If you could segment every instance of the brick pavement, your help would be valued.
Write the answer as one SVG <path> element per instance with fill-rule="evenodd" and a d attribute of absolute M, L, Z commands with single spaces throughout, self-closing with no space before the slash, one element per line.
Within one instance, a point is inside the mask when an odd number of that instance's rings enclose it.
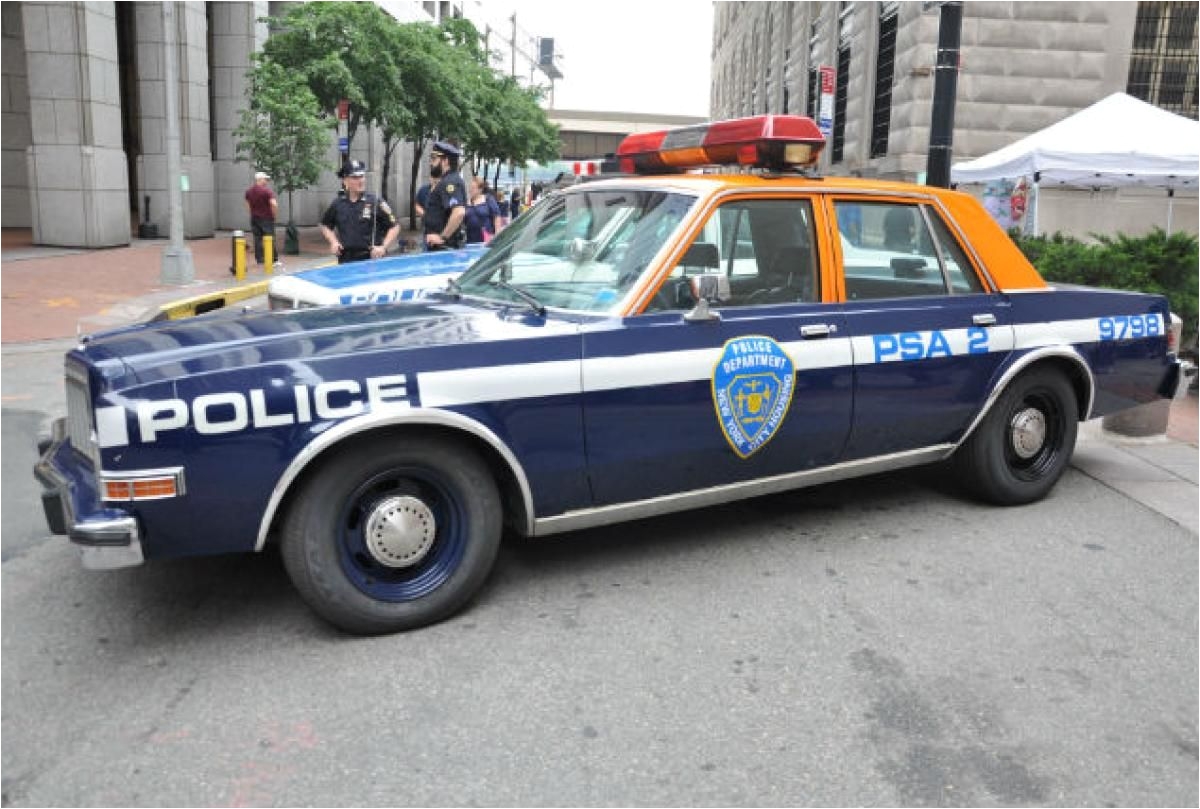
<path fill-rule="evenodd" d="M 120 304 L 149 295 L 164 302 L 173 298 L 185 298 L 237 284 L 229 270 L 231 262 L 231 235 L 228 231 L 211 238 L 188 240 L 185 245 L 192 251 L 195 281 L 187 285 L 166 285 L 161 282 L 162 254 L 168 240 L 135 240 L 131 246 L 105 249 L 75 250 L 32 246 L 29 229 L 3 229 L 3 251 L 0 263 L 0 342 L 27 342 L 76 336 L 80 324 Z M 332 260 L 316 227 L 300 229 L 300 256 L 282 256 L 289 271 L 325 263 Z M 255 268 L 251 252 L 246 282 L 261 281 L 265 276 Z M 278 236 L 282 245 L 282 227 Z"/>

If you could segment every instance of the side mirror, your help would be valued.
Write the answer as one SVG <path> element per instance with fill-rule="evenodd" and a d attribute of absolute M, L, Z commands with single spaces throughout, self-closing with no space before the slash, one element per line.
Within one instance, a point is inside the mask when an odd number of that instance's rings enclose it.
<path fill-rule="evenodd" d="M 582 263 L 591 260 L 594 256 L 597 250 L 597 245 L 595 241 L 577 237 L 571 240 L 568 244 L 568 258 L 575 263 Z"/>
<path fill-rule="evenodd" d="M 727 301 L 731 298 L 729 278 L 722 273 L 707 273 L 700 275 L 692 276 L 688 279 L 693 297 L 697 302 L 694 308 L 683 316 L 686 322 L 709 322 L 720 321 L 720 314 L 710 309 L 710 303 Z"/>
<path fill-rule="evenodd" d="M 724 273 L 706 273 L 689 277 L 693 298 L 698 301 L 717 302 L 727 302 L 731 296 L 729 279 Z"/>

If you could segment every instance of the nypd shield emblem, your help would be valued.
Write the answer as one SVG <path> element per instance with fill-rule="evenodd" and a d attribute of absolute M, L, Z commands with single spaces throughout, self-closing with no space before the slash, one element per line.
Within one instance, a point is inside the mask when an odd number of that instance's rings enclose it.
<path fill-rule="evenodd" d="M 727 341 L 713 372 L 713 398 L 719 424 L 733 450 L 742 458 L 747 458 L 768 443 L 778 431 L 788 413 L 795 385 L 795 365 L 777 341 L 765 336 L 744 336 Z"/>

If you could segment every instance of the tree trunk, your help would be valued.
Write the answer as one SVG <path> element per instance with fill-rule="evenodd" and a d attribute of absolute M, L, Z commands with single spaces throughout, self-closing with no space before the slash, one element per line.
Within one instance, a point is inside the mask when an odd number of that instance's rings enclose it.
<path fill-rule="evenodd" d="M 409 230 L 416 230 L 416 216 L 415 205 L 417 182 L 424 150 L 423 142 L 414 142 L 413 159 L 412 157 L 410 176 L 410 185 Z"/>
<path fill-rule="evenodd" d="M 285 229 L 285 239 L 283 252 L 289 255 L 299 255 L 300 251 L 299 246 L 299 237 L 298 230 L 294 223 L 294 191 L 289 188 L 288 193 L 288 222 Z"/>
<path fill-rule="evenodd" d="M 389 201 L 387 192 L 388 186 L 388 179 L 390 174 L 392 153 L 398 140 L 390 137 L 385 137 L 384 142 L 384 158 L 380 188 L 380 198 L 385 201 Z"/>
<path fill-rule="evenodd" d="M 348 120 L 347 131 L 347 151 L 345 157 L 348 159 L 351 152 L 354 138 L 361 119 L 361 113 L 356 112 L 351 114 Z"/>

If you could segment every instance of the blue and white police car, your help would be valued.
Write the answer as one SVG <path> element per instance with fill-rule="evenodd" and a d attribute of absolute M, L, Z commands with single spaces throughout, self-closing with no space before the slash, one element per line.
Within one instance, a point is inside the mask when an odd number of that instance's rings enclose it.
<path fill-rule="evenodd" d="M 68 407 L 36 466 L 50 528 L 78 545 L 85 565 L 105 569 L 179 556 L 258 551 L 275 542 L 294 585 L 318 614 L 351 633 L 383 633 L 426 625 L 461 610 L 489 575 L 503 531 L 538 537 L 920 464 L 949 461 L 972 492 L 993 504 L 1020 505 L 1046 496 L 1069 462 L 1079 422 L 1172 394 L 1180 375 L 1163 296 L 1048 286 L 976 201 L 958 192 L 909 184 L 804 176 L 824 142 L 812 120 L 782 116 L 757 117 L 630 136 L 618 152 L 627 176 L 557 190 L 516 220 L 450 288 L 412 303 L 336 306 L 144 325 L 85 338 L 64 360 Z M 734 163 L 737 173 L 695 174 L 688 168 Z M 838 222 L 855 222 L 853 242 L 840 232 Z"/>
<path fill-rule="evenodd" d="M 445 289 L 448 282 L 456 278 L 484 253 L 485 244 L 473 244 L 457 250 L 400 254 L 385 258 L 321 267 L 286 275 L 275 275 L 270 280 L 267 293 L 269 309 L 291 309 L 321 306 L 383 303 L 415 301 Z"/>

